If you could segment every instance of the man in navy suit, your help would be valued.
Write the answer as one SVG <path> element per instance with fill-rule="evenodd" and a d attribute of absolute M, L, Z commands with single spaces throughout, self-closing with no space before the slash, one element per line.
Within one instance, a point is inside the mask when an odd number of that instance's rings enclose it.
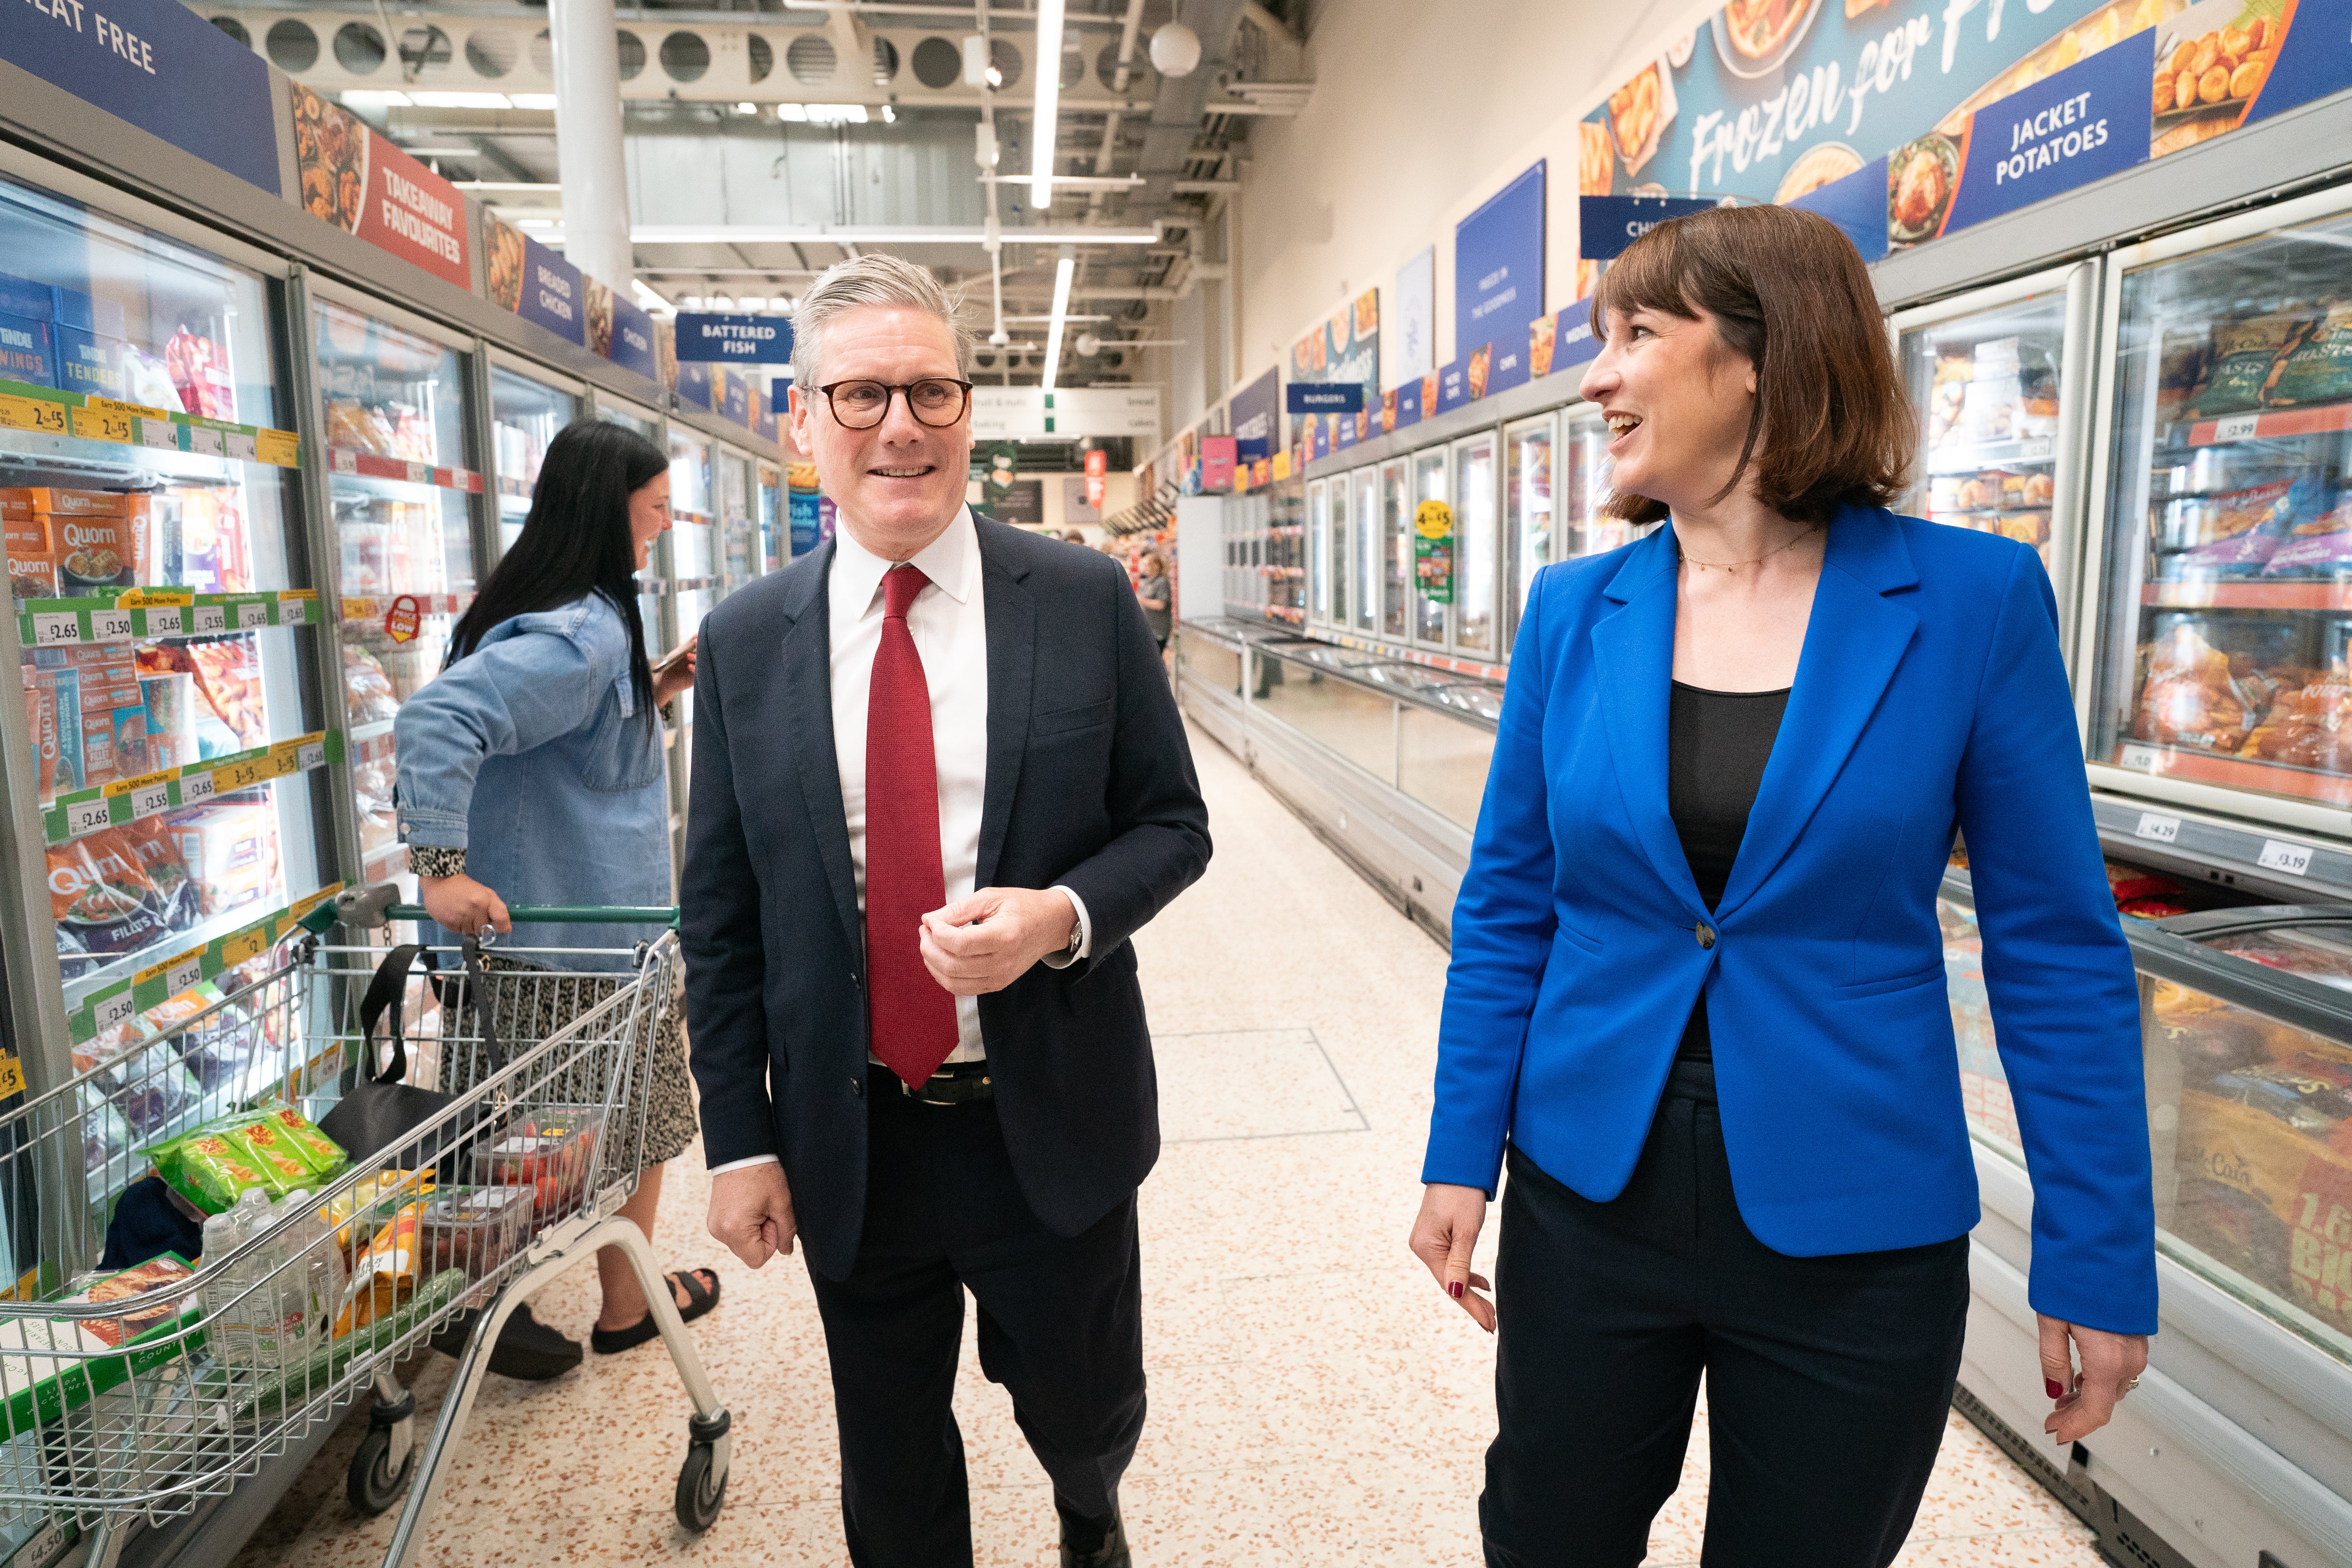
<path fill-rule="evenodd" d="M 792 421 L 841 520 L 834 541 L 725 601 L 702 625 L 682 914 L 692 1057 L 713 1184 L 709 1228 L 753 1268 L 804 1238 L 836 1390 L 848 1553 L 858 1568 L 962 1568 L 973 1562 L 963 1454 L 950 1404 L 966 1289 L 978 1301 L 980 1353 L 1053 1482 L 1065 1567 L 1123 1568 L 1129 1560 L 1117 1489 L 1144 1421 L 1136 1190 L 1159 1152 L 1156 1082 L 1130 935 L 1202 874 L 1211 849 L 1184 732 L 1141 610 L 1115 563 L 980 518 L 962 505 L 971 455 L 969 340 L 931 274 L 894 256 L 866 256 L 832 268 L 798 306 Z"/>

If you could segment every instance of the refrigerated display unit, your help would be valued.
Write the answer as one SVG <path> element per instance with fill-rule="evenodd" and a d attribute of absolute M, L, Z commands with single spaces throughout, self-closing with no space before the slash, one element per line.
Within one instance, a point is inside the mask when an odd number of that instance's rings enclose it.
<path fill-rule="evenodd" d="M 1897 512 L 2018 540 L 2035 548 L 2063 606 L 2072 607 L 2087 492 L 2084 450 L 2094 383 L 2089 345 L 2095 325 L 2098 265 L 2088 260 L 1901 313 L 1893 318 L 1900 371 L 1923 427 L 1909 491 L 1894 504 Z"/>
<path fill-rule="evenodd" d="M 585 389 L 494 352 L 488 374 L 492 439 L 488 476 L 494 493 L 497 520 L 496 553 L 501 557 L 514 544 L 527 518 L 544 453 L 556 433 L 581 416 Z"/>
<path fill-rule="evenodd" d="M 772 462 L 761 461 L 756 466 L 756 521 L 761 574 L 782 571 L 789 562 L 792 553 L 784 471 Z"/>
<path fill-rule="evenodd" d="M 712 603 L 744 586 L 758 574 L 760 545 L 753 517 L 754 494 L 751 458 L 736 449 L 721 447 L 716 461 L 718 478 L 717 515 L 719 555 Z M 681 623 L 681 637 L 693 634 L 694 626 Z"/>
<path fill-rule="evenodd" d="M 456 622 L 471 603 L 479 567 L 475 507 L 488 488 L 468 450 L 467 355 L 463 339 L 394 307 L 317 283 L 310 313 L 319 426 L 327 437 L 327 484 L 341 675 L 352 757 L 350 813 L 360 877 L 366 883 L 394 882 L 411 902 L 417 889 L 394 821 L 394 719 L 402 704 L 438 673 Z"/>
<path fill-rule="evenodd" d="M 90 1068 L 107 1068 L 88 1137 L 91 1169 L 256 1092 L 285 1069 L 286 1042 L 251 1040 L 237 1058 L 149 1071 L 145 1012 L 231 973 L 254 955 L 250 935 L 330 885 L 336 863 L 325 769 L 343 753 L 320 694 L 319 670 L 330 659 L 307 544 L 291 365 L 272 331 L 288 288 L 285 264 L 225 239 L 196 244 L 188 226 L 91 187 L 80 197 L 0 176 L 0 308 L 17 339 L 0 368 L 0 510 L 12 595 L 6 632 L 21 678 L 3 702 L 12 849 L 47 900 L 0 900 L 11 951 L 9 1006 L 19 1086 L 39 1091 Z"/>
<path fill-rule="evenodd" d="M 673 526 L 660 540 L 656 560 L 663 580 L 664 621 L 658 643 L 665 652 L 695 633 L 715 599 L 714 547 L 718 527 L 714 507 L 714 444 L 709 437 L 682 425 L 673 424 L 668 427 Z M 688 690 L 674 700 L 675 723 L 665 726 L 672 791 L 673 874 L 684 857 L 684 819 L 689 787 L 693 694 Z"/>

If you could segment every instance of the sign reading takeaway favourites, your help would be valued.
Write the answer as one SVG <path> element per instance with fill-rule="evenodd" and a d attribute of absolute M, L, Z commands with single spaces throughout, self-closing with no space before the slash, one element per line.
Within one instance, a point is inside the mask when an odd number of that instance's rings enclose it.
<path fill-rule="evenodd" d="M 2200 142 L 2352 85 L 2352 0 L 1735 0 L 1622 81 L 1580 129 L 1580 192 L 1586 196 L 1662 195 L 1802 204 L 1839 221 L 1867 256 L 1923 242 Z M 1580 267 L 1579 293 L 1590 291 L 1591 271 Z"/>
<path fill-rule="evenodd" d="M 305 210 L 383 250 L 415 264 L 464 289 L 472 289 L 465 202 L 454 187 L 389 142 L 373 134 L 362 121 L 299 83 L 289 83 L 301 203 Z"/>

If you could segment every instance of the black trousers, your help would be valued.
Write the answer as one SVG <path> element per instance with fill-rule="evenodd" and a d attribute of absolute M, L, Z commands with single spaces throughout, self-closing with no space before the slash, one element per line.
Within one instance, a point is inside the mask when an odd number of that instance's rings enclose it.
<path fill-rule="evenodd" d="M 1633 1568 L 1643 1559 L 1651 1520 L 1677 1485 L 1702 1373 L 1707 1390 L 1712 1469 L 1703 1562 L 1709 1568 L 1886 1568 L 1907 1535 L 1939 1447 L 1959 1361 L 1969 1298 L 1968 1237 L 1890 1252 L 1790 1258 L 1759 1243 L 1738 1215 L 1707 1065 L 1678 1063 L 1628 1189 L 1608 1204 L 1585 1199 L 1511 1150 L 1497 1263 L 1499 1436 L 1490 1447 L 1480 1515 L 1489 1568 Z"/>
<path fill-rule="evenodd" d="M 845 1531 L 855 1568 L 967 1568 L 973 1561 L 964 1452 L 951 1406 L 966 1288 L 977 1300 L 980 1361 L 987 1377 L 1009 1391 L 1020 1427 L 1052 1480 L 1058 1509 L 1097 1520 L 1116 1510 L 1118 1482 L 1134 1452 L 1145 1417 L 1137 1210 L 1132 1195 L 1083 1234 L 1068 1238 L 1048 1232 L 1019 1193 L 992 1100 L 942 1108 L 906 1098 L 887 1068 L 870 1072 L 868 1176 L 861 1247 L 848 1279 L 838 1282 L 810 1273 L 827 1338 L 841 1442 Z"/>

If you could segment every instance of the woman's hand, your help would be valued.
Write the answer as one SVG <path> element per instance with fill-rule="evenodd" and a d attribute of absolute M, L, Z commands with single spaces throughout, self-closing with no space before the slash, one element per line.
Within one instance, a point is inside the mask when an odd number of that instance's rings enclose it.
<path fill-rule="evenodd" d="M 442 878 L 420 877 L 421 900 L 428 913 L 443 927 L 460 935 L 478 935 L 485 924 L 502 933 L 511 933 L 512 926 L 507 908 L 498 895 L 486 886 L 462 874 Z"/>
<path fill-rule="evenodd" d="M 1471 1272 L 1472 1257 L 1488 1202 L 1481 1188 L 1427 1183 L 1422 1205 L 1412 1231 L 1408 1247 L 1425 1264 L 1448 1294 L 1487 1332 L 1495 1331 L 1496 1308 L 1480 1291 L 1492 1289 L 1488 1279 Z"/>
<path fill-rule="evenodd" d="M 2045 1380 L 2044 1393 L 2055 1405 L 2043 1428 L 2060 1446 L 2074 1443 L 2108 1424 L 2116 1405 L 2148 1364 L 2148 1338 L 2144 1335 L 2123 1335 L 2075 1325 L 2038 1313 L 2041 1360 Z M 2079 1351 L 2081 1372 L 2074 1371 L 2074 1354 Z"/>
<path fill-rule="evenodd" d="M 666 658 L 663 666 L 655 672 L 654 698 L 656 708 L 663 706 L 681 692 L 691 689 L 695 682 L 696 636 L 690 636 Z"/>

